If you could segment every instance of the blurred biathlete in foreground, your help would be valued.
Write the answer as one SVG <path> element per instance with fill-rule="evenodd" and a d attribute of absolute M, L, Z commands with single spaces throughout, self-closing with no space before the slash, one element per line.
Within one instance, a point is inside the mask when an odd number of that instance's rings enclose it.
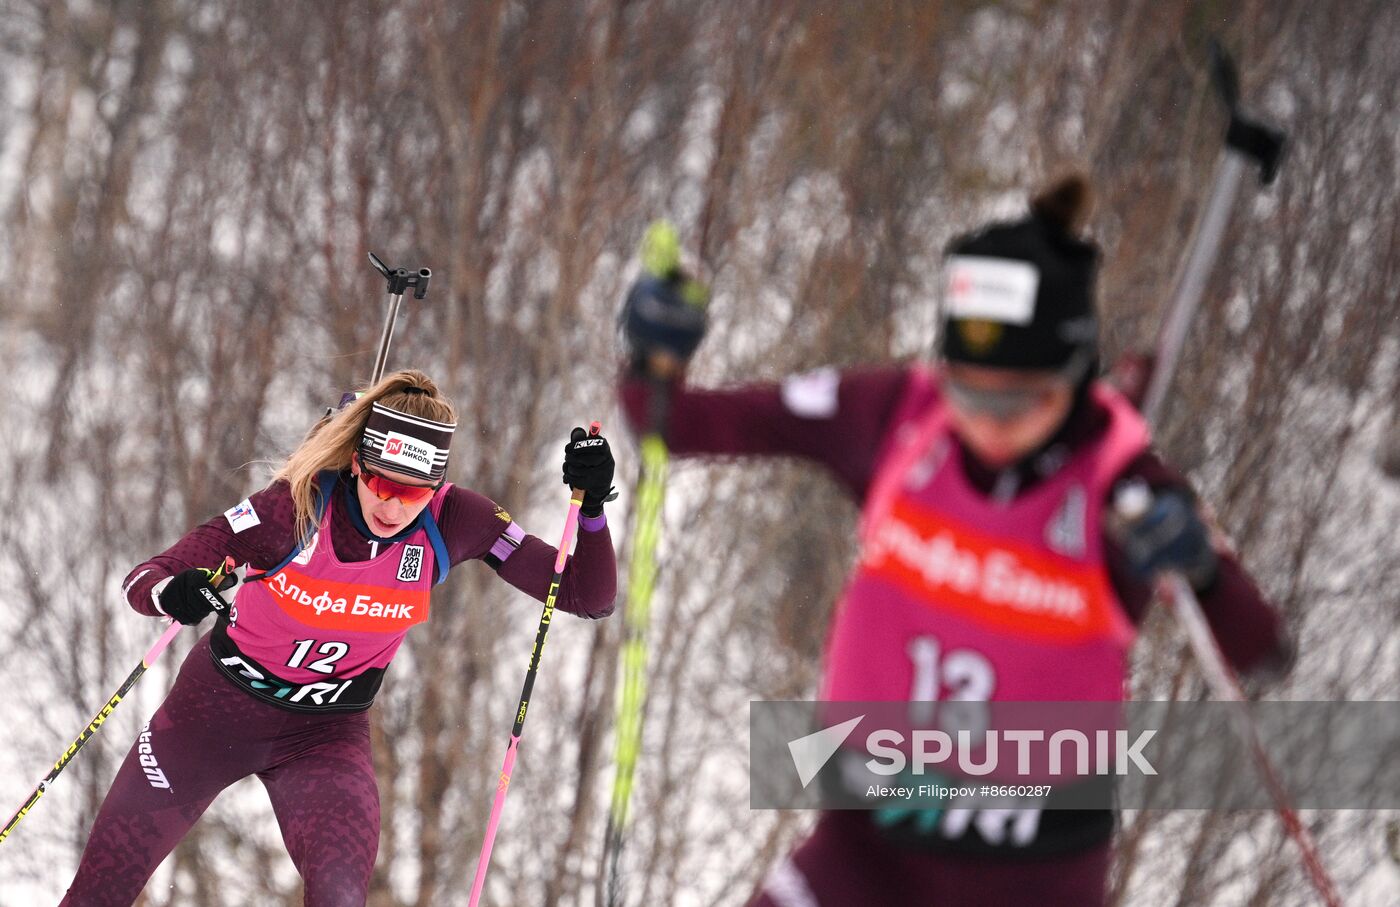
<path fill-rule="evenodd" d="M 1098 357 L 1094 288 L 1099 252 L 1077 233 L 1088 206 L 1088 183 L 1072 176 L 1033 200 L 1028 218 L 988 226 L 950 244 L 937 365 L 816 372 L 781 383 L 720 391 L 687 390 L 677 379 L 705 329 L 692 281 L 682 272 L 641 277 L 629 293 L 623 319 L 633 358 L 621 389 L 628 416 L 639 433 L 657 411 L 667 410 L 665 440 L 676 455 L 789 455 L 823 464 L 862 506 L 860 560 L 832 618 L 819 699 L 842 701 L 1120 701 L 1124 696 L 1129 651 L 1159 570 L 1178 570 L 1190 578 L 1227 659 L 1241 671 L 1279 670 L 1289 658 L 1281 622 L 1232 554 L 1211 534 L 1186 480 L 1151 451 L 1145 423 L 1127 400 L 1095 376 Z M 1114 817 L 1110 811 L 1044 811 L 1011 834 L 1000 824 L 904 809 L 880 811 L 826 810 L 809 838 L 770 874 L 752 903 L 758 907 L 848 907 L 852 905 L 1094 905 L 1104 903 Z M 989 600 L 998 584 L 952 583 L 949 571 L 921 570 L 935 540 L 979 561 L 1015 561 L 1026 582 L 1074 586 L 1086 609 L 1044 609 L 1014 596 Z M 1114 519 L 1113 500 L 1130 485 L 1151 493 L 1151 506 L 1130 523 Z M 664 409 L 648 397 L 669 392 Z"/>
<path fill-rule="evenodd" d="M 125 759 L 96 819 L 65 905 L 131 905 L 156 867 L 224 788 L 255 773 L 267 789 L 284 841 L 305 883 L 306 905 L 364 905 L 380 836 L 379 804 L 366 712 L 407 629 L 428 619 L 430 589 L 462 561 L 483 560 L 507 582 L 543 602 L 549 591 L 557 549 L 522 531 L 506 512 L 484 496 L 444 481 L 456 417 L 452 405 L 425 374 L 410 370 L 389 375 L 313 432 L 290 457 L 271 486 L 187 534 L 166 551 L 132 570 L 123 587 L 133 609 L 193 625 L 219 610 L 217 625 L 194 646 L 171 691 Z M 565 568 L 556 607 L 587 618 L 603 618 L 612 611 L 617 567 L 602 505 L 610 493 L 614 462 L 607 442 L 576 429 L 565 448 L 564 482 L 585 492 L 575 553 Z M 226 555 L 254 570 L 234 594 L 211 587 L 212 570 Z"/>

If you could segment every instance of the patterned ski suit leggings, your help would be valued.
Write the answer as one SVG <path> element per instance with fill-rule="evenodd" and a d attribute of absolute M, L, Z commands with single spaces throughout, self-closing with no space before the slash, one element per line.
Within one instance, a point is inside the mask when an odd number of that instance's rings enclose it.
<path fill-rule="evenodd" d="M 224 678 L 213 664 L 206 635 L 184 661 L 174 687 L 126 757 L 96 819 L 75 878 L 62 904 L 77 907 L 126 907 L 136 900 L 153 871 L 224 788 L 255 773 L 267 789 L 286 847 L 305 884 L 305 903 L 311 907 L 363 906 L 379 840 L 379 801 L 371 754 L 367 713 L 302 715 L 254 699 Z"/>

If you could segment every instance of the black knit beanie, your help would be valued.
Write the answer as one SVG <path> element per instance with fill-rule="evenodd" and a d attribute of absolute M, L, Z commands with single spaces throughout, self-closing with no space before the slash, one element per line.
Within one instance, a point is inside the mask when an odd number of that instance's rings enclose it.
<path fill-rule="evenodd" d="M 1016 370 L 1057 370 L 1085 368 L 1097 358 L 1097 325 L 1094 290 L 1099 254 L 1097 246 L 1076 236 L 1089 207 L 1091 193 L 1086 178 L 1075 174 L 1058 181 L 1031 201 L 1029 217 L 1019 221 L 993 224 L 954 239 L 947 251 L 940 351 L 945 361 Z"/>

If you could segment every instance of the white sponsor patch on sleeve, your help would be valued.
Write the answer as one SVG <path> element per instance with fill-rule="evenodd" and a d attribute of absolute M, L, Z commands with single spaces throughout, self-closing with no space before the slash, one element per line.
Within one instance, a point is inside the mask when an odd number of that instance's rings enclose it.
<path fill-rule="evenodd" d="M 840 376 L 836 368 L 824 367 L 786 379 L 781 386 L 781 397 L 786 407 L 794 414 L 804 418 L 817 419 L 831 418 L 837 413 Z"/>
<path fill-rule="evenodd" d="M 247 529 L 260 525 L 260 521 L 249 499 L 244 499 L 243 501 L 223 513 L 235 534 L 239 533 Z"/>
<path fill-rule="evenodd" d="M 988 321 L 1011 325 L 1024 326 L 1032 322 L 1039 277 L 1037 269 L 1029 262 L 981 256 L 950 256 L 947 262 L 945 296 L 948 317 L 960 319 Z"/>

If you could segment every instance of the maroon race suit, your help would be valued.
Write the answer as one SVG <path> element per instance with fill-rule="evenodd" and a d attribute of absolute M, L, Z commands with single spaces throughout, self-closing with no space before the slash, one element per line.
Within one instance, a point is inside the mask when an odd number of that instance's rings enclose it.
<path fill-rule="evenodd" d="M 193 530 L 164 552 L 132 569 L 123 586 L 130 605 L 145 615 L 160 614 L 153 590 L 161 580 L 185 569 L 218 565 L 226 554 L 256 572 L 272 571 L 268 581 L 244 584 L 231 608 L 187 656 L 171 691 L 127 755 L 96 819 L 65 905 L 131 905 L 153 872 L 223 788 L 256 774 L 268 791 L 284 840 L 305 885 L 305 903 L 319 906 L 364 904 L 379 841 L 379 805 L 366 712 L 402 633 L 426 616 L 426 592 L 453 564 L 481 559 L 512 585 L 543 602 L 549 589 L 557 549 L 524 531 L 494 502 L 465 488 L 444 485 L 420 518 L 392 539 L 378 539 L 364 524 L 350 473 L 322 476 L 325 505 L 313 543 L 297 546 L 290 488 L 280 481 Z M 605 517 L 581 518 L 575 551 L 565 568 L 556 603 L 557 609 L 591 619 L 610 615 L 616 590 L 616 562 Z M 319 580 L 324 588 L 345 591 L 346 608 L 302 608 L 295 591 Z M 373 656 L 359 659 L 335 643 L 313 649 L 307 637 L 330 626 Z M 275 665 L 264 664 L 239 648 L 240 641 L 280 651 Z M 255 624 L 252 608 L 266 609 L 258 634 L 240 634 L 238 623 Z M 271 627 L 288 635 L 280 650 L 268 642 Z M 283 575 L 296 576 L 296 583 L 273 584 Z"/>
<path fill-rule="evenodd" d="M 776 868 L 752 903 L 758 907 L 830 907 L 834 905 L 1027 904 L 1091 906 L 1103 903 L 1114 817 L 1110 811 L 1047 810 L 1031 841 L 984 840 L 977 821 L 954 834 L 880 823 L 872 811 L 824 811 L 810 838 Z M 938 415 L 941 399 L 937 379 L 914 366 L 845 371 L 824 369 L 784 381 L 725 390 L 669 389 L 666 441 L 675 456 L 794 456 L 825 467 L 871 518 L 871 501 L 896 460 L 912 431 Z M 984 466 L 947 430 L 933 440 L 942 445 L 922 480 L 934 496 L 897 505 L 921 507 L 923 526 L 946 527 L 945 517 L 975 518 L 981 507 L 988 518 L 963 524 L 978 532 L 1062 478 L 1062 470 L 1092 471 L 1082 455 L 1096 458 L 1115 419 L 1109 391 L 1083 389 L 1065 423 L 1042 447 L 1011 467 L 997 471 Z M 891 665 L 905 654 L 894 645 L 886 658 L 871 658 L 872 641 L 912 614 L 927 628 L 966 636 L 971 622 L 986 628 L 992 615 L 977 615 L 975 601 L 939 589 L 919 608 L 880 599 L 884 576 L 856 577 L 843 596 L 828 644 L 821 687 L 836 699 L 881 700 L 906 689 L 903 674 L 891 685 Z M 1238 669 L 1265 671 L 1287 663 L 1288 649 L 1281 620 L 1221 540 L 1217 576 L 1199 594 L 1207 619 L 1227 659 Z M 1135 575 L 1109 533 L 1092 529 L 1082 561 L 1097 570 L 1105 601 L 1122 612 L 1102 616 L 1126 629 L 1113 638 L 1130 639 L 1153 597 L 1150 584 Z M 1113 494 L 1125 481 L 1140 481 L 1155 489 L 1190 489 L 1185 479 L 1147 447 L 1140 447 L 1092 487 L 1102 498 L 1080 508 L 1083 526 L 1100 526 Z M 1075 658 L 1054 659 L 1058 673 L 1037 690 L 1034 671 L 1018 671 L 1015 695 L 1024 700 L 1054 700 L 1068 689 L 1098 690 L 1102 698 L 1119 699 L 1121 683 L 1104 682 L 1103 670 L 1111 651 L 1106 656 L 1081 662 L 1097 673 L 1076 686 Z M 657 386 L 640 378 L 624 377 L 619 391 L 630 420 L 638 432 L 649 426 Z M 1039 654 L 1025 636 L 1005 640 L 1009 658 Z M 862 545 L 862 571 L 885 561 Z M 938 497 L 940 488 L 961 488 L 957 505 Z M 911 551 L 927 550 L 927 539 L 907 533 Z M 981 631 L 980 641 L 994 643 L 995 632 Z"/>

